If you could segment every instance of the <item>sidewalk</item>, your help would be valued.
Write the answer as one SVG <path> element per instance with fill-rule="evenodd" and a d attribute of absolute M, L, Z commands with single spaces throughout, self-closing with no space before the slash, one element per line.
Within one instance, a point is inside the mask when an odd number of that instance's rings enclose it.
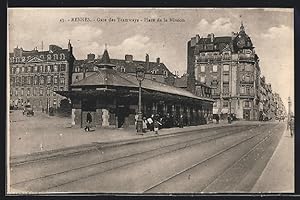
<path fill-rule="evenodd" d="M 275 193 L 294 193 L 294 137 L 291 137 L 289 131 L 286 130 L 283 134 L 279 143 L 275 151 L 267 165 L 262 174 L 253 188 L 251 192 L 255 192 L 257 193 L 261 192 L 266 193 L 270 192 Z"/>
<path fill-rule="evenodd" d="M 24 155 L 28 155 L 34 153 L 54 150 L 95 143 L 101 143 L 122 141 L 126 140 L 151 137 L 155 136 L 154 132 L 148 132 L 143 135 L 137 135 L 134 128 L 119 129 L 99 128 L 92 132 L 86 132 L 82 129 L 78 128 L 71 128 L 71 119 L 67 118 L 62 118 L 54 116 L 52 118 L 44 113 L 37 112 L 34 117 L 24 117 L 20 111 L 14 111 L 10 116 L 10 157 L 14 157 Z M 227 121 L 221 121 L 220 124 L 211 124 L 179 128 L 175 128 L 163 129 L 159 131 L 160 135 L 170 134 L 178 132 L 198 130 L 215 127 L 230 126 L 235 124 L 244 125 L 262 123 L 260 122 L 242 121 L 234 122 L 228 125 Z"/>

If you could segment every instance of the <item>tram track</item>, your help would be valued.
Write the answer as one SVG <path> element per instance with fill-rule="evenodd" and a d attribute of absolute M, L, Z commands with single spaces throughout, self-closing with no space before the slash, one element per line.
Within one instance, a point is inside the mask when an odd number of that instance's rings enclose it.
<path fill-rule="evenodd" d="M 173 137 L 184 137 L 190 134 L 194 134 L 196 131 L 199 135 L 200 133 L 198 132 L 204 129 L 197 130 L 193 130 L 184 132 L 184 130 L 178 132 L 162 135 L 156 136 L 156 135 L 143 138 L 131 139 L 123 141 L 107 142 L 101 143 L 103 142 L 92 142 L 94 143 L 73 147 L 69 147 L 62 149 L 52 150 L 43 152 L 39 152 L 28 155 L 24 155 L 16 156 L 10 158 L 10 166 L 15 167 L 32 163 L 36 163 L 40 162 L 53 160 L 66 157 L 76 156 L 89 153 L 96 150 L 100 148 L 105 149 L 113 148 L 126 145 L 133 145 L 139 143 L 153 141 L 160 139 L 167 139 Z M 223 128 L 230 129 L 242 128 L 246 126 L 240 125 L 236 125 L 231 127 L 226 126 Z M 205 129 L 211 131 L 218 130 L 224 127 L 212 127 L 214 128 Z M 249 127 L 258 126 L 256 125 L 250 125 Z"/>
<path fill-rule="evenodd" d="M 44 188 L 39 188 L 38 192 L 39 191 L 47 191 L 47 190 L 77 181 L 79 179 L 83 179 L 88 177 L 97 175 L 126 166 L 134 164 L 149 159 L 166 154 L 183 149 L 189 147 L 221 138 L 231 135 L 239 133 L 242 131 L 247 131 L 255 128 L 259 126 L 252 126 L 248 127 L 243 127 L 234 131 L 230 129 L 226 131 L 219 133 L 207 136 L 196 138 L 173 144 L 160 147 L 160 148 L 140 152 L 105 161 L 94 163 L 83 166 L 78 167 L 56 173 L 49 174 L 31 179 L 26 180 L 14 183 L 10 186 L 14 187 L 30 189 L 35 189 L 39 186 L 44 185 L 41 183 L 48 183 L 51 181 L 57 182 L 50 187 Z M 63 174 L 63 177 L 68 177 L 67 174 L 77 174 L 76 178 L 73 177 L 72 180 L 66 180 L 64 178 L 58 182 L 54 180 Z M 100 165 L 107 165 L 103 170 L 97 171 Z"/>
<path fill-rule="evenodd" d="M 143 191 L 142 193 L 147 193 L 158 192 L 160 187 L 164 188 L 161 185 L 165 185 L 173 181 L 180 176 L 182 177 L 185 176 L 189 176 L 190 171 L 197 167 L 201 167 L 200 166 L 205 164 L 209 161 L 215 159 L 216 159 L 221 156 L 228 151 L 238 147 L 241 145 L 246 143 L 257 137 L 261 136 L 262 139 L 259 139 L 258 142 L 245 153 L 235 161 L 228 167 L 223 170 L 220 174 L 213 178 L 213 180 L 207 183 L 206 184 L 201 190 L 197 191 L 198 192 L 202 192 L 217 180 L 230 169 L 234 166 L 240 161 L 252 152 L 260 145 L 272 136 L 275 132 L 268 131 L 270 132 L 266 134 L 262 133 L 256 134 L 240 141 L 226 148 L 221 150 L 214 154 L 180 171 L 164 179 L 159 182 L 154 184 Z M 275 129 L 275 127 L 272 128 Z"/>

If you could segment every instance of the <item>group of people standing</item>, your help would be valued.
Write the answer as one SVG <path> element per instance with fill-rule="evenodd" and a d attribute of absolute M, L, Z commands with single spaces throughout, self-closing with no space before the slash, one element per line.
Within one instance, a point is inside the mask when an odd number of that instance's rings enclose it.
<path fill-rule="evenodd" d="M 143 131 L 144 133 L 148 131 L 146 130 L 153 131 L 157 134 L 158 134 L 158 130 L 164 128 L 169 128 L 177 126 L 178 127 L 183 128 L 184 124 L 184 116 L 182 115 L 180 115 L 178 120 L 174 120 L 174 116 L 173 118 L 169 113 L 165 116 L 161 116 L 158 114 L 152 114 L 152 115 L 148 117 L 144 116 L 142 119 L 143 123 Z M 137 114 L 135 118 L 136 122 L 135 124 L 137 125 L 138 116 Z"/>

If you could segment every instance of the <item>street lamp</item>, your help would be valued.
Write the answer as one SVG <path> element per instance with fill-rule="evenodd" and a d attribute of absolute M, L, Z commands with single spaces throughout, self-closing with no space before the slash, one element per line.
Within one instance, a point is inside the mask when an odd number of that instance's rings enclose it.
<path fill-rule="evenodd" d="M 291 99 L 292 98 L 288 97 L 288 123 L 290 121 L 291 117 Z"/>
<path fill-rule="evenodd" d="M 232 121 L 231 116 L 231 96 L 230 94 L 229 103 L 229 112 L 228 123 L 231 124 L 231 119 Z"/>
<path fill-rule="evenodd" d="M 144 68 L 143 66 L 138 66 L 136 70 L 136 77 L 139 83 L 139 96 L 138 107 L 138 111 L 137 128 L 137 132 L 140 133 L 141 133 L 143 128 L 142 115 L 141 107 L 142 107 L 141 95 L 142 91 L 141 88 L 141 84 L 145 77 L 145 73 Z"/>

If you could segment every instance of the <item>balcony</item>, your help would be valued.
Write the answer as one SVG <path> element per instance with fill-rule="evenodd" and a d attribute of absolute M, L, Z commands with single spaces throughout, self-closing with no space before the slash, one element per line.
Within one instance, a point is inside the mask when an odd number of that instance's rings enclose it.
<path fill-rule="evenodd" d="M 255 62 L 255 58 L 254 55 L 246 54 L 239 54 L 238 57 L 239 61 L 251 62 Z"/>

